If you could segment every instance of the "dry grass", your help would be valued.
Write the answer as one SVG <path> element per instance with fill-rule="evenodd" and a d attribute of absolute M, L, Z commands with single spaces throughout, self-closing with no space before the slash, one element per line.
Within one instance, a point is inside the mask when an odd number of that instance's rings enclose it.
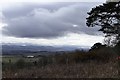
<path fill-rule="evenodd" d="M 116 60 L 112 60 L 114 61 L 110 61 L 106 63 L 99 62 L 99 63 L 95 61 L 82 62 L 73 64 L 53 64 L 47 65 L 44 67 L 31 67 L 30 69 L 26 68 L 12 71 L 13 70 L 8 69 L 4 71 L 3 70 L 3 74 L 2 76 L 6 78 L 117 78 L 119 77 L 118 72 L 118 68 L 119 68 L 118 64 Z"/>
<path fill-rule="evenodd" d="M 120 63 L 120 61 L 115 58 L 119 55 L 117 55 L 114 50 L 110 49 L 99 49 L 101 50 L 97 50 L 89 52 L 78 51 L 73 53 L 58 55 L 54 56 L 50 56 L 46 58 L 41 59 L 39 60 L 37 65 L 32 65 L 27 62 L 17 60 L 17 64 L 23 68 L 19 68 L 18 65 L 14 65 L 13 63 L 5 65 L 3 66 L 7 66 L 3 69 L 3 75 L 2 73 L 3 78 L 118 78 L 120 77 L 119 72 L 120 68 L 118 62 Z M 22 64 L 24 64 L 29 64 L 26 66 Z M 12 68 L 8 66 L 12 65 Z M 41 67 L 41 64 L 45 64 L 43 65 Z M 53 62 L 50 61 L 53 60 Z M 49 62 L 51 63 L 48 63 Z M 21 66 L 22 65 L 24 66 Z"/>

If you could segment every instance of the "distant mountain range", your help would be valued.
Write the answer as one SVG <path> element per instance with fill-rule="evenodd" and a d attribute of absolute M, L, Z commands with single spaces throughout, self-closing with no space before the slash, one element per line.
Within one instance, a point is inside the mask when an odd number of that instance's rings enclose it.
<path fill-rule="evenodd" d="M 16 53 L 17 52 L 18 53 L 27 52 L 31 52 L 44 51 L 50 52 L 50 51 L 54 52 L 59 51 L 73 51 L 77 49 L 82 50 L 82 48 L 77 46 L 58 46 L 60 47 L 56 46 L 45 46 L 31 45 L 20 45 L 16 44 L 18 45 L 13 44 L 7 45 L 9 44 L 2 44 L 2 50 L 3 54 L 6 53 L 8 54 L 12 52 L 13 54 L 13 52 Z M 87 51 L 87 48 L 86 49 Z"/>

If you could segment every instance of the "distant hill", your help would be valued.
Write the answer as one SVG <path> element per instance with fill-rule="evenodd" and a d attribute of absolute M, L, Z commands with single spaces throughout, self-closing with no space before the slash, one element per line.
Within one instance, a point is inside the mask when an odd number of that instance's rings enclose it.
<path fill-rule="evenodd" d="M 59 47 L 55 46 L 45 46 L 31 45 L 14 45 L 10 44 L 12 45 L 3 44 L 2 46 L 2 50 L 3 54 L 8 54 L 15 53 L 19 54 L 20 53 L 31 53 L 29 52 L 33 53 L 31 52 L 36 52 L 45 51 L 50 52 L 53 51 L 51 52 L 62 51 L 73 51 L 77 49 L 81 50 L 82 48 L 81 47 L 73 46 L 63 46 Z"/>

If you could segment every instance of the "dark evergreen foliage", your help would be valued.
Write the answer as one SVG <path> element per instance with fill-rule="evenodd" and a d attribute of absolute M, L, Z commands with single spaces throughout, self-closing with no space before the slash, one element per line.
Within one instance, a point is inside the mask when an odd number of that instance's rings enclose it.
<path fill-rule="evenodd" d="M 112 36 L 114 36 L 117 43 L 118 42 L 120 41 L 120 2 L 107 2 L 109 3 L 105 3 L 102 5 L 96 6 L 95 8 L 91 8 L 93 9 L 89 12 L 88 13 L 89 17 L 88 15 L 87 21 L 86 23 L 88 27 L 100 26 L 102 27 L 98 30 L 101 31 L 105 34 L 105 37 Z"/>

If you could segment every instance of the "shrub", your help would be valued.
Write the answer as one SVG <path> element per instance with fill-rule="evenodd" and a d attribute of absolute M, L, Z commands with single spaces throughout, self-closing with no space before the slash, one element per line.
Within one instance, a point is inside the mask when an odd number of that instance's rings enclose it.
<path fill-rule="evenodd" d="M 25 62 L 23 59 L 19 59 L 15 64 L 17 68 L 24 68 L 26 63 Z"/>
<path fill-rule="evenodd" d="M 120 56 L 120 42 L 118 42 L 118 43 L 114 48 L 116 53 Z"/>
<path fill-rule="evenodd" d="M 98 50 L 94 50 L 89 52 L 90 54 L 90 58 L 95 60 L 100 61 L 106 62 L 110 60 L 112 56 L 113 58 L 115 54 L 116 54 L 113 48 L 107 47 L 106 48 L 102 48 Z"/>
<path fill-rule="evenodd" d="M 38 62 L 39 67 L 40 66 L 44 66 L 48 64 L 48 58 L 47 57 L 43 57 L 39 59 Z"/>
<path fill-rule="evenodd" d="M 67 56 L 66 54 L 63 54 L 55 56 L 56 63 L 59 64 L 66 64 Z"/>

